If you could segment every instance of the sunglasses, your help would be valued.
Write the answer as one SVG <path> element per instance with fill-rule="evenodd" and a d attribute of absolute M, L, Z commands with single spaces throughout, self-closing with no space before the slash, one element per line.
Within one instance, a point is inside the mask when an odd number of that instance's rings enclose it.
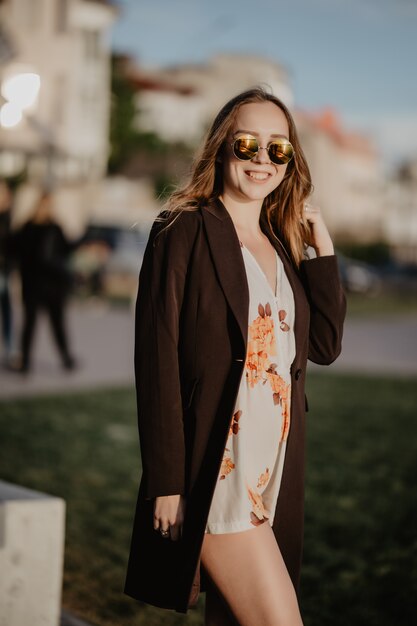
<path fill-rule="evenodd" d="M 253 159 L 260 149 L 266 149 L 258 145 L 258 140 L 253 136 L 249 134 L 245 134 L 237 137 L 231 144 L 235 157 L 240 160 L 245 161 Z M 285 164 L 291 161 L 295 153 L 292 145 L 289 140 L 283 138 L 282 138 L 269 142 L 266 148 L 271 162 L 278 164 Z"/>

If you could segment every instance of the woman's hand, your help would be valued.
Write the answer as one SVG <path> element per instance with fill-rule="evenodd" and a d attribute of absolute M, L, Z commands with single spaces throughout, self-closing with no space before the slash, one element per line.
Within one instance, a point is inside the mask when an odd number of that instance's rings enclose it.
<path fill-rule="evenodd" d="M 185 497 L 179 494 L 177 495 L 159 496 L 155 498 L 153 518 L 154 520 L 154 529 L 160 532 L 161 529 L 170 531 L 170 538 L 175 541 L 179 539 L 182 533 L 182 526 L 184 518 L 185 506 Z"/>
<path fill-rule="evenodd" d="M 317 256 L 334 255 L 334 247 L 329 233 L 321 214 L 320 208 L 306 203 L 304 206 L 304 213 L 303 218 L 309 223 L 311 230 L 311 241 L 306 242 L 315 249 Z"/>

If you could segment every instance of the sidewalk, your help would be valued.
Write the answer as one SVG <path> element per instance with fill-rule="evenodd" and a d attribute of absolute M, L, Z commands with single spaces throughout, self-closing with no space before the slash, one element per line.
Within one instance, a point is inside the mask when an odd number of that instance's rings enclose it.
<path fill-rule="evenodd" d="M 342 345 L 342 353 L 334 363 L 330 365 L 329 371 L 357 374 L 367 374 L 403 376 L 417 376 L 417 316 L 407 315 L 389 316 L 377 318 L 358 318 L 348 319 L 345 324 Z M 313 364 L 309 364 L 312 370 L 320 369 L 326 371 L 324 367 Z"/>
<path fill-rule="evenodd" d="M 134 312 L 132 308 L 112 307 L 104 303 L 81 303 L 75 302 L 70 305 L 68 312 L 68 330 L 71 348 L 80 365 L 78 369 L 68 372 L 61 367 L 60 360 L 52 340 L 48 319 L 43 315 L 38 319 L 33 348 L 33 366 L 30 374 L 24 375 L 2 369 L 0 375 L 0 397 L 7 398 L 101 387 L 133 385 L 134 381 L 133 363 L 134 343 Z M 16 319 L 16 327 L 20 328 L 19 319 Z"/>
<path fill-rule="evenodd" d="M 52 342 L 47 318 L 39 318 L 34 347 L 33 372 L 26 376 L 2 370 L 0 380 L 0 398 L 9 398 L 45 393 L 64 392 L 93 388 L 134 385 L 133 361 L 134 343 L 134 308 L 116 308 L 100 303 L 72 303 L 68 313 L 69 334 L 72 339 L 74 353 L 80 362 L 80 368 L 69 373 L 61 368 L 58 356 Z M 342 354 L 329 368 L 308 364 L 311 371 L 367 373 L 417 376 L 417 317 L 403 316 L 397 318 L 363 319 L 348 320 L 345 325 Z"/>
<path fill-rule="evenodd" d="M 61 611 L 60 622 L 60 626 L 92 626 L 92 625 L 76 617 L 64 610 Z"/>

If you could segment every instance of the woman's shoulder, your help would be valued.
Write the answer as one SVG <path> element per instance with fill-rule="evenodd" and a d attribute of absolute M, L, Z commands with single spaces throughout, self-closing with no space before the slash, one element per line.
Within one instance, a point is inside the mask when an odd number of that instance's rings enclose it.
<path fill-rule="evenodd" d="M 199 229 L 202 220 L 201 209 L 197 207 L 192 209 L 183 209 L 175 211 L 164 209 L 160 211 L 151 226 L 151 238 L 155 238 L 160 239 L 159 235 L 164 235 L 163 238 L 167 238 L 196 235 Z"/>

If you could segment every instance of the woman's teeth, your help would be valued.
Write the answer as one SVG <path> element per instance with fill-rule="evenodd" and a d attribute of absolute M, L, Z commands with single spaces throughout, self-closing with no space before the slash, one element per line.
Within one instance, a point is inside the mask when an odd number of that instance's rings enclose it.
<path fill-rule="evenodd" d="M 262 181 L 267 179 L 270 175 L 269 173 L 265 173 L 249 171 L 246 171 L 246 174 L 252 178 L 256 180 L 258 180 Z"/>

